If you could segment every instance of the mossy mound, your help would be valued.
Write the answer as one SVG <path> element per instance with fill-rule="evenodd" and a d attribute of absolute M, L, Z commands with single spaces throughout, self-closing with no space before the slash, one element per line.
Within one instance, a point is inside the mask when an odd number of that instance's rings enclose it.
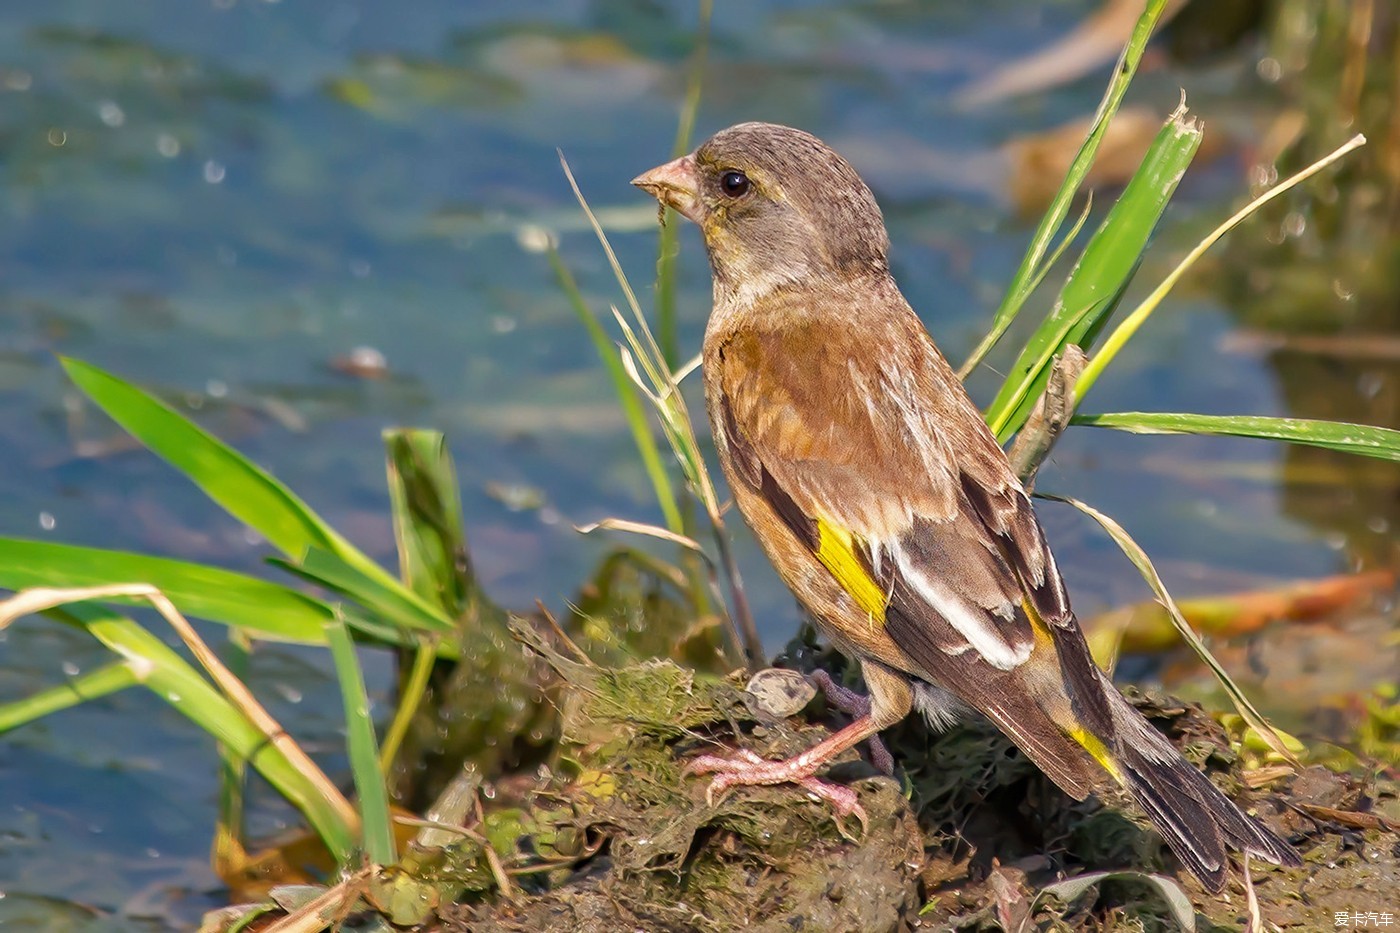
<path fill-rule="evenodd" d="M 1060 793 L 992 727 L 975 722 L 935 736 L 912 720 L 885 735 L 903 769 L 898 780 L 878 775 L 854 752 L 834 765 L 829 776 L 855 787 L 871 822 L 858 840 L 828 810 L 791 786 L 737 789 L 712 808 L 704 799 L 708 778 L 682 775 L 687 757 L 741 745 L 769 758 L 791 754 L 817 742 L 827 730 L 802 717 L 774 721 L 758 714 L 738 680 L 702 676 L 665 661 L 608 669 L 565 658 L 534 639 L 565 683 L 559 698 L 566 760 L 532 790 L 516 852 L 556 859 L 554 868 L 520 878 L 512 899 L 488 897 L 440 909 L 443 928 L 477 931 L 646 931 L 1143 930 L 1174 929 L 1194 912 L 1197 929 L 1240 929 L 1249 909 L 1238 879 L 1224 895 L 1212 896 L 1181 871 L 1159 838 L 1123 797 L 1106 788 L 1101 799 L 1074 802 Z M 1263 918 L 1283 929 L 1331 929 L 1336 911 L 1384 911 L 1386 892 L 1398 890 L 1396 843 L 1385 822 L 1399 805 L 1393 785 L 1360 786 L 1318 767 L 1250 795 L 1248 781 L 1218 724 L 1194 707 L 1138 697 L 1138 706 L 1226 791 L 1308 854 L 1304 868 L 1288 871 L 1255 864 L 1252 872 Z M 1349 828 L 1330 815 L 1371 812 Z M 1071 881 L 1108 871 L 1119 873 L 1091 886 Z M 1324 806 L 1310 811 L 1291 802 L 1295 797 Z"/>

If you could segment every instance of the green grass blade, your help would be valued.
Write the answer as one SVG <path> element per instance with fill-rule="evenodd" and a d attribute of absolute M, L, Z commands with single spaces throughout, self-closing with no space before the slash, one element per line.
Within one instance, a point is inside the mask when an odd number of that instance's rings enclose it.
<path fill-rule="evenodd" d="M 274 583 L 215 567 L 132 553 L 23 539 L 0 538 L 0 587 L 16 590 L 39 586 L 61 588 L 144 582 L 160 589 L 187 615 L 238 627 L 262 639 L 323 645 L 323 624 L 334 615 L 329 607 L 312 597 Z"/>
<path fill-rule="evenodd" d="M 559 282 L 595 347 L 606 368 L 667 527 L 677 534 L 682 533 L 684 528 L 682 513 L 673 485 L 660 456 L 659 448 L 635 386 L 625 370 L 618 349 L 584 299 L 576 282 L 551 243 L 548 253 L 549 260 Z"/>
<path fill-rule="evenodd" d="M 1184 616 L 1168 591 L 1147 554 L 1127 532 L 1112 518 L 1077 499 L 1037 493 L 1041 498 L 1067 503 L 1095 520 L 1118 546 L 1138 570 L 1168 613 L 1177 631 L 1198 657 L 1214 674 L 1241 716 L 1267 743 L 1283 759 L 1297 765 L 1297 758 L 1278 734 L 1218 662 Z"/>
<path fill-rule="evenodd" d="M 72 358 L 61 358 L 61 363 L 74 383 L 130 434 L 185 475 L 221 507 L 259 533 L 294 561 L 312 546 L 332 551 L 367 575 L 397 584 L 396 580 L 332 528 L 304 502 L 269 473 L 153 396 L 112 374 Z"/>
<path fill-rule="evenodd" d="M 247 849 L 244 830 L 248 788 L 247 775 L 247 761 L 235 751 L 223 743 L 216 743 L 219 762 L 218 812 L 211 849 L 211 867 L 224 878 L 246 863 Z M 251 670 L 252 642 L 242 629 L 230 628 L 227 648 L 223 659 L 230 673 L 244 683 L 248 681 Z"/>
<path fill-rule="evenodd" d="M 141 676 L 141 682 L 213 738 L 250 762 L 259 773 L 304 814 L 335 857 L 343 864 L 351 861 L 357 845 L 356 831 L 342 820 L 336 806 L 317 791 L 315 782 L 297 768 L 237 708 L 190 664 L 153 634 L 130 619 L 88 602 L 45 612 L 47 616 L 88 631 L 104 645 L 128 661 Z"/>
<path fill-rule="evenodd" d="M 1093 164 L 1097 151 L 1136 71 L 1148 41 L 1167 4 L 1167 0 L 1148 0 L 1113 73 L 1112 78 L 1096 113 L 1090 130 L 1069 168 L 1065 178 L 1035 232 L 1031 242 L 994 315 L 992 328 L 958 371 L 964 379 L 997 343 L 1023 308 L 1040 274 L 1042 262 L 1070 209 L 1071 203 Z"/>
<path fill-rule="evenodd" d="M 987 422 L 1002 443 L 1022 426 L 1045 387 L 1054 358 L 1069 342 L 1088 349 L 1123 295 L 1139 265 L 1142 254 L 1171 197 L 1200 145 L 1202 132 L 1198 122 L 1187 116 L 1184 106 L 1172 114 L 1154 140 L 1141 165 L 1084 250 L 1066 282 L 1052 310 L 1027 343 L 1010 370 L 1007 379 L 986 412 Z"/>
<path fill-rule="evenodd" d="M 396 581 L 393 586 L 386 586 L 376 577 L 362 573 L 360 569 L 330 551 L 312 547 L 299 565 L 273 558 L 274 563 L 298 575 L 351 598 L 389 622 L 417 633 L 455 637 L 456 631 L 452 620 L 431 604 Z"/>
<path fill-rule="evenodd" d="M 424 600 L 440 608 L 448 618 L 459 618 L 466 608 L 473 582 L 455 469 L 443 435 L 435 430 L 391 429 L 383 432 L 391 509 L 402 581 Z"/>
<path fill-rule="evenodd" d="M 1400 431 L 1376 426 L 1318 420 L 1257 416 L 1231 416 L 1146 412 L 1079 415 L 1072 420 L 1073 424 L 1108 428 L 1140 434 L 1186 434 L 1228 436 L 1264 439 L 1317 447 L 1400 462 Z"/>
<path fill-rule="evenodd" d="M 347 738 L 349 758 L 357 792 L 364 837 L 364 848 L 373 864 L 387 866 L 397 863 L 396 849 L 386 787 L 379 767 L 377 745 L 362 673 L 353 640 L 344 622 L 337 619 L 327 623 L 325 629 L 336 672 L 347 722 Z"/>
<path fill-rule="evenodd" d="M 680 363 L 676 302 L 676 268 L 679 251 L 679 230 L 682 219 L 673 209 L 665 208 L 659 235 L 655 301 L 658 339 L 669 369 L 674 371 Z M 685 98 L 682 104 L 672 151 L 673 160 L 689 153 L 702 90 L 704 73 L 708 56 L 713 0 L 701 0 L 696 39 L 688 72 Z"/>
<path fill-rule="evenodd" d="M 387 779 L 419 708 L 427 696 L 430 676 L 435 668 L 437 656 L 433 646 L 425 640 L 417 645 L 407 677 L 400 674 L 399 701 L 380 748 L 379 763 L 381 774 Z M 400 671 L 403 663 L 400 659 Z"/>
<path fill-rule="evenodd" d="M 43 717 L 119 691 L 141 682 L 130 661 L 119 661 L 70 678 L 62 684 L 42 690 L 16 701 L 0 704 L 0 734 L 37 720 Z"/>
<path fill-rule="evenodd" d="M 1161 283 L 1121 322 L 1104 342 L 1102 349 L 1092 357 L 1075 386 L 1076 405 L 1080 402 L 1121 349 L 1156 309 L 1179 280 L 1218 240 L 1265 204 L 1343 157 L 1366 142 L 1365 136 L 1358 134 L 1331 153 L 1255 198 L 1216 228 L 1191 250 Z"/>

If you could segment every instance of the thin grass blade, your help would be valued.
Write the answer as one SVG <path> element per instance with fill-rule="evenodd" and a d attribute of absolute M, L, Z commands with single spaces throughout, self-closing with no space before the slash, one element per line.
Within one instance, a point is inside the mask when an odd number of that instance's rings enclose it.
<path fill-rule="evenodd" d="M 994 315 L 991 329 L 960 369 L 959 377 L 966 378 L 1001 338 L 1023 308 L 1042 272 L 1042 262 L 1070 209 L 1072 201 L 1088 174 L 1111 120 L 1116 112 L 1136 72 L 1150 37 L 1167 5 L 1167 0 L 1148 0 L 1113 73 L 1112 78 L 1100 103 L 1090 130 L 1068 170 L 1065 178 L 1032 237 L 1031 242 Z"/>
<path fill-rule="evenodd" d="M 1181 278 L 1218 240 L 1265 204 L 1343 157 L 1366 142 L 1365 136 L 1358 134 L 1328 155 L 1258 196 L 1215 229 L 1191 251 L 1138 307 L 1125 317 L 1104 342 L 1101 350 L 1092 357 L 1076 385 L 1075 391 L 1076 403 L 1080 403 L 1106 367 L 1154 311 Z"/>
<path fill-rule="evenodd" d="M 1108 428 L 1139 434 L 1183 434 L 1228 436 L 1263 439 L 1317 447 L 1400 462 L 1400 431 L 1376 426 L 1318 420 L 1257 416 L 1232 416 L 1147 412 L 1077 415 L 1072 424 Z"/>
<path fill-rule="evenodd" d="M 683 517 L 674 487 L 661 459 L 659 448 L 644 410 L 620 358 L 616 347 L 585 300 L 576 282 L 552 244 L 547 255 L 560 284 L 593 343 L 608 372 L 610 379 L 667 526 L 679 534 L 683 528 Z"/>
<path fill-rule="evenodd" d="M 140 683 L 142 677 L 131 661 L 119 661 L 73 676 L 60 685 L 45 689 L 18 700 L 0 704 L 0 734 L 35 721 L 51 714 L 83 704 Z"/>
<path fill-rule="evenodd" d="M 669 369 L 676 370 L 680 357 L 676 303 L 676 269 L 679 250 L 679 215 L 665 207 L 659 235 L 655 301 L 658 341 Z M 691 148 L 691 141 L 697 116 L 708 53 L 713 6 L 713 0 L 700 0 L 699 22 L 688 71 L 685 97 L 682 104 L 672 151 L 672 159 L 683 157 Z"/>
<path fill-rule="evenodd" d="M 1095 520 L 1118 546 L 1138 570 L 1158 600 L 1168 612 L 1177 631 L 1198 657 L 1214 674 L 1240 714 L 1284 761 L 1300 767 L 1298 760 L 1285 742 L 1219 663 L 1183 615 L 1168 591 L 1147 554 L 1116 520 L 1075 498 L 1037 493 L 1040 497 L 1069 504 Z"/>
<path fill-rule="evenodd" d="M 262 640 L 324 644 L 323 624 L 334 615 L 329 606 L 315 598 L 274 583 L 216 567 L 132 553 L 25 539 L 0 538 L 0 587 L 17 590 L 35 587 L 80 588 L 142 580 L 165 592 L 180 609 L 188 615 L 244 629 Z"/>
<path fill-rule="evenodd" d="M 396 581 L 394 586 L 385 586 L 379 579 L 362 573 L 360 569 L 331 552 L 317 548 L 311 548 L 299 565 L 273 558 L 272 562 L 300 576 L 351 598 L 389 622 L 415 632 L 452 637 L 456 634 L 455 624 L 442 611 Z"/>
<path fill-rule="evenodd" d="M 336 671 L 346 717 L 348 754 L 358 798 L 365 851 L 374 865 L 387 866 L 397 863 L 396 849 L 386 787 L 379 765 L 377 744 L 362 672 L 353 640 L 344 621 L 336 619 L 326 623 L 325 630 Z"/>
<path fill-rule="evenodd" d="M 1139 168 L 1081 254 L 1049 315 L 1028 341 L 984 417 L 1002 443 L 1022 426 L 1046 386 L 1054 358 L 1069 343 L 1087 349 L 1116 307 L 1138 267 L 1147 243 L 1201 142 L 1202 130 L 1196 119 L 1189 117 L 1183 104 L 1168 119 L 1150 147 Z"/>
<path fill-rule="evenodd" d="M 1178 882 L 1168 876 L 1132 871 L 1104 871 L 1083 874 L 1047 885 L 1037 893 L 1037 898 L 1049 893 L 1069 905 L 1103 881 L 1114 880 L 1130 880 L 1154 887 L 1162 897 L 1178 927 L 1184 933 L 1195 933 L 1196 927 L 1195 909 L 1191 899 Z"/>
<path fill-rule="evenodd" d="M 284 755 L 229 699 L 212 686 L 197 669 L 141 625 L 104 607 L 84 602 L 46 611 L 44 615 L 85 630 L 140 671 L 143 684 L 219 742 L 244 758 L 304 815 L 333 854 L 343 864 L 350 862 L 357 847 L 357 829 L 343 820 L 339 808 L 319 791 L 316 781 L 292 764 Z"/>

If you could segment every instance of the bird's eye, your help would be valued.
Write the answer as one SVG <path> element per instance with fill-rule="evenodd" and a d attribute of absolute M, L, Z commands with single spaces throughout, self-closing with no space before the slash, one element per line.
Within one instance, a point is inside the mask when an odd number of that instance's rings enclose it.
<path fill-rule="evenodd" d="M 723 173 L 720 178 L 720 186 L 722 193 L 731 198 L 740 198 L 750 190 L 750 180 L 743 172 L 731 170 Z"/>

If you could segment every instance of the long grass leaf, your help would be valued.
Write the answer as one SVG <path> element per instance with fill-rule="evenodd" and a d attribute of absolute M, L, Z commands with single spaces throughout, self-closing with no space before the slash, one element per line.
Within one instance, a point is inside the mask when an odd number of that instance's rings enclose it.
<path fill-rule="evenodd" d="M 992 328 L 958 371 L 961 378 L 966 378 L 1001 338 L 1024 306 L 1038 277 L 1042 261 L 1069 211 L 1072 200 L 1090 171 L 1099 147 L 1137 69 L 1150 37 L 1167 5 L 1167 0 L 1148 0 L 1121 56 L 1096 113 L 1090 130 L 1071 164 L 1061 185 L 1037 228 L 1000 304 L 994 314 Z"/>
<path fill-rule="evenodd" d="M 1187 115 L 1184 105 L 1173 113 L 1155 138 L 1138 169 L 1085 248 L 1066 281 L 1050 313 L 1033 334 L 1011 368 L 1003 386 L 987 410 L 986 420 L 1002 443 L 1023 425 L 1046 386 L 1053 360 L 1069 343 L 1087 349 L 1116 307 L 1138 267 L 1145 248 L 1170 199 L 1200 145 L 1203 133 L 1197 121 Z"/>
<path fill-rule="evenodd" d="M 362 606 L 380 615 L 386 620 L 415 632 L 452 637 L 457 633 L 453 622 L 441 610 L 402 585 L 386 586 L 377 578 L 362 573 L 359 568 L 345 561 L 330 551 L 312 547 L 299 564 L 273 559 L 274 563 L 304 578 L 354 599 Z"/>
<path fill-rule="evenodd" d="M 1183 434 L 1229 436 L 1263 439 L 1317 447 L 1400 462 L 1400 431 L 1376 426 L 1319 420 L 1258 416 L 1230 416 L 1150 412 L 1127 412 L 1079 415 L 1072 420 L 1073 424 L 1109 428 L 1139 434 Z"/>
<path fill-rule="evenodd" d="M 386 787 L 379 765 L 376 739 L 363 677 L 353 640 L 343 621 L 336 619 L 326 623 L 325 629 L 341 692 L 343 708 L 346 716 L 348 754 L 359 802 L 364 848 L 371 861 L 380 866 L 393 865 L 397 860 L 395 843 Z"/>
<path fill-rule="evenodd" d="M 83 603 L 45 611 L 45 615 L 86 630 L 133 666 L 141 675 L 141 682 L 206 733 L 244 758 L 305 816 L 339 862 L 348 863 L 356 850 L 358 828 L 345 818 L 345 811 L 324 795 L 317 780 L 289 760 L 278 743 L 269 742 L 266 734 L 253 724 L 237 706 L 208 682 L 190 663 L 137 623 L 104 607 Z"/>
<path fill-rule="evenodd" d="M 1078 875 L 1046 886 L 1038 891 L 1035 900 L 1046 894 L 1053 895 L 1066 904 L 1071 904 L 1092 888 L 1104 881 L 1115 880 L 1126 880 L 1144 883 L 1155 888 L 1162 897 L 1178 927 L 1184 933 L 1195 933 L 1196 927 L 1194 906 L 1191 899 L 1177 881 L 1167 876 L 1134 871 L 1101 871 Z"/>
<path fill-rule="evenodd" d="M 367 575 L 377 577 L 389 585 L 399 585 L 394 577 L 351 544 L 295 494 L 264 469 L 143 390 L 86 362 L 64 357 L 60 361 L 74 383 L 130 434 L 189 478 L 218 505 L 256 531 L 292 560 L 299 560 L 308 548 L 317 547 L 332 551 Z"/>
<path fill-rule="evenodd" d="M 188 615 L 245 629 L 260 639 L 323 645 L 323 623 L 334 615 L 329 607 L 315 598 L 272 582 L 215 567 L 138 554 L 25 539 L 0 538 L 0 587 L 17 590 L 40 586 L 57 588 L 88 587 L 139 581 L 149 583 L 162 591 Z"/>
<path fill-rule="evenodd" d="M 474 585 L 455 468 L 441 431 L 395 428 L 381 433 L 385 449 L 387 483 L 401 580 L 409 589 L 450 618 L 459 618 L 466 608 Z"/>
<path fill-rule="evenodd" d="M 1221 224 L 1191 250 L 1146 299 L 1126 317 L 1104 341 L 1101 350 L 1092 357 L 1076 385 L 1075 391 L 1076 403 L 1081 402 L 1106 367 L 1155 310 L 1180 279 L 1218 240 L 1265 204 L 1338 160 L 1367 141 L 1359 134 L 1328 155 L 1258 196 Z"/>
<path fill-rule="evenodd" d="M 1137 569 L 1152 590 L 1156 598 L 1168 612 L 1177 631 L 1198 657 L 1214 674 L 1241 716 L 1265 741 L 1274 752 L 1293 765 L 1298 765 L 1298 760 L 1279 735 L 1214 657 L 1179 609 L 1146 553 L 1118 522 L 1107 515 L 1074 498 L 1037 493 L 1040 497 L 1069 504 L 1095 520 L 1119 547 Z"/>

